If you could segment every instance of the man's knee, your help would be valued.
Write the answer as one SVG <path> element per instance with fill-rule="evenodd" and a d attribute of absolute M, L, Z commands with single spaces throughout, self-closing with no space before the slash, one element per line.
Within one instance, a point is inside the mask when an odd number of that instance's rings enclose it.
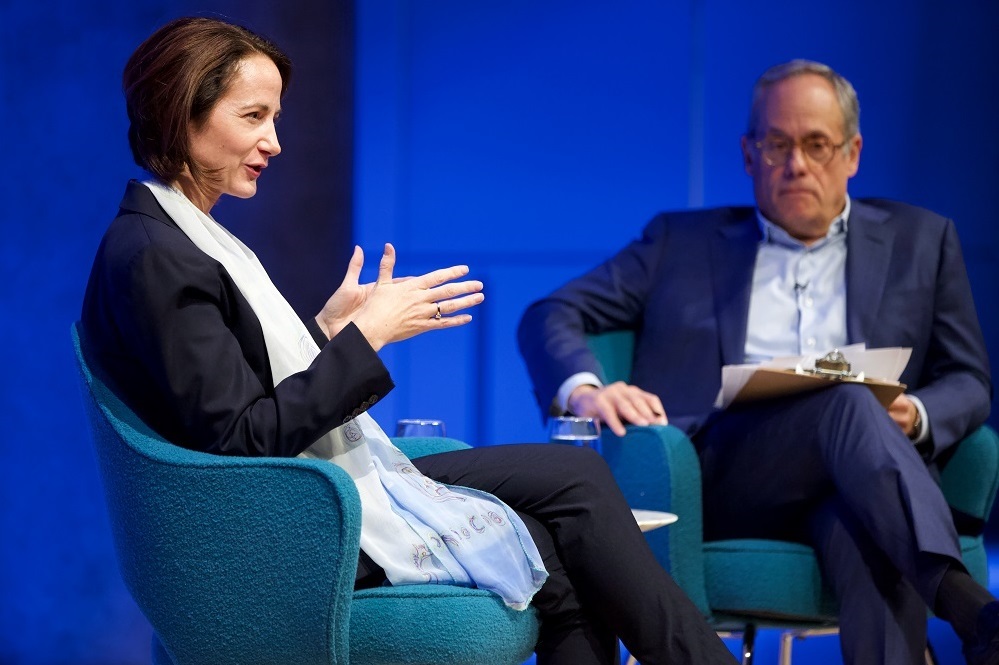
<path fill-rule="evenodd" d="M 814 396 L 819 406 L 816 416 L 815 427 L 827 431 L 837 431 L 841 426 L 858 427 L 879 427 L 892 422 L 886 408 L 880 404 L 872 391 L 863 385 L 844 383 L 817 392 Z"/>

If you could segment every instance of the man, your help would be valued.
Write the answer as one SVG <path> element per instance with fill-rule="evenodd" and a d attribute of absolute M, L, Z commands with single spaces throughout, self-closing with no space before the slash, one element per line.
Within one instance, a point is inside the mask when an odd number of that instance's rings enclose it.
<path fill-rule="evenodd" d="M 691 435 L 703 467 L 705 538 L 759 537 L 811 542 L 841 606 L 841 642 L 846 663 L 919 663 L 926 643 L 926 606 L 951 623 L 962 639 L 969 663 L 999 663 L 999 603 L 963 569 L 951 514 L 926 464 L 948 457 L 948 449 L 987 418 L 992 391 L 987 358 L 953 222 L 925 210 L 890 201 L 850 199 L 846 185 L 858 169 L 862 145 L 857 97 L 850 83 L 823 64 L 796 60 L 767 70 L 755 86 L 747 133 L 741 140 L 745 169 L 753 180 L 756 208 L 729 208 L 662 214 L 653 219 L 641 237 L 600 266 L 530 306 L 520 323 L 519 342 L 543 410 L 597 417 L 619 435 L 625 422 L 642 425 L 672 423 Z M 911 346 L 912 357 L 900 380 L 910 388 L 885 411 L 865 387 L 852 385 L 714 411 L 723 366 L 780 356 L 819 353 L 861 341 L 869 347 Z M 601 383 L 599 365 L 586 346 L 584 335 L 620 329 L 636 331 L 633 385 Z"/>

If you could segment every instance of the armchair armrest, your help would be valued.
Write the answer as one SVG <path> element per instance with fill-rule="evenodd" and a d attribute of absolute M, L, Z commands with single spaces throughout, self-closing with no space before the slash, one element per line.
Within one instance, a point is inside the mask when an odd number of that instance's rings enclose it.
<path fill-rule="evenodd" d="M 411 459 L 433 454 L 469 448 L 468 444 L 455 439 L 440 437 L 393 437 L 392 442 L 405 454 Z"/>
<path fill-rule="evenodd" d="M 671 426 L 628 427 L 624 437 L 618 437 L 606 429 L 602 435 L 603 455 L 631 507 L 672 512 L 679 516 L 679 522 L 645 534 L 657 558 L 705 615 L 710 613 L 707 600 L 704 571 L 700 465 L 692 443 L 681 430 Z"/>
<path fill-rule="evenodd" d="M 941 471 L 940 482 L 942 490 L 950 506 L 955 512 L 955 519 L 958 524 L 959 532 L 977 535 L 982 531 L 994 504 L 999 486 L 999 437 L 993 429 L 983 425 L 957 444 L 954 454 Z"/>

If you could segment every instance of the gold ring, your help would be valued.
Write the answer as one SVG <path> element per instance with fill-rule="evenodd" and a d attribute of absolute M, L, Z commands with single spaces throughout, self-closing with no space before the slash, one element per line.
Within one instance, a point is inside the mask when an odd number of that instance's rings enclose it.
<path fill-rule="evenodd" d="M 441 308 L 440 307 L 439 303 L 435 303 L 437 306 L 437 312 L 435 316 L 434 315 L 434 319 L 439 320 L 442 318 Z"/>

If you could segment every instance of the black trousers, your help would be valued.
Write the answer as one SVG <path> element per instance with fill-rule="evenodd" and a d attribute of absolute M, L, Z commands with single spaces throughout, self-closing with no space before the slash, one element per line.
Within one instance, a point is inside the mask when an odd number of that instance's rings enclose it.
<path fill-rule="evenodd" d="M 590 449 L 556 444 L 529 445 L 525 444 L 476 448 L 433 455 L 413 460 L 422 473 L 440 482 L 483 490 L 500 498 L 524 519 L 542 555 L 549 577 L 532 602 L 542 620 L 536 652 L 539 665 L 607 665 L 618 662 L 617 641 L 618 637 L 642 665 L 732 663 L 733 657 L 693 604 L 656 561 L 602 457 Z M 359 563 L 358 586 L 380 584 L 385 575 L 364 555 Z"/>

